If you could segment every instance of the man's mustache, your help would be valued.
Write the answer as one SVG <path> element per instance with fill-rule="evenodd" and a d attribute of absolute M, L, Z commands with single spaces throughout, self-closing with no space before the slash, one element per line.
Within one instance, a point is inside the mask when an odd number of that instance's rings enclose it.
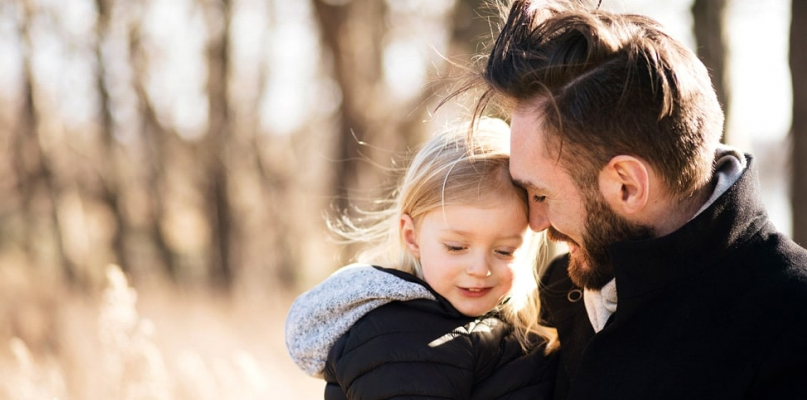
<path fill-rule="evenodd" d="M 579 247 L 579 244 L 578 244 L 568 236 L 558 231 L 554 227 L 550 226 L 547 230 L 546 234 L 548 239 L 554 242 L 565 242 L 570 243 Z"/>

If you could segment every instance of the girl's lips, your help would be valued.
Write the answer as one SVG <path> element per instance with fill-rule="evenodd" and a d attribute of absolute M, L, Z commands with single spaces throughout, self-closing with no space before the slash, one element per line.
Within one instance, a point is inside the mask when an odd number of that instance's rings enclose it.
<path fill-rule="evenodd" d="M 489 287 L 484 288 L 459 288 L 460 293 L 465 297 L 476 298 L 484 296 L 493 289 Z"/>

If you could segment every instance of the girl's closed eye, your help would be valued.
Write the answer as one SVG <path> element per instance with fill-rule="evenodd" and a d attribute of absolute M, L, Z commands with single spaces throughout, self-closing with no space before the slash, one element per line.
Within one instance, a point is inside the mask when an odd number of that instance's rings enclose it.
<path fill-rule="evenodd" d="M 504 249 L 498 249 L 494 252 L 500 256 L 507 258 L 512 258 L 514 257 L 515 249 L 506 248 Z"/>
<path fill-rule="evenodd" d="M 446 250 L 450 252 L 459 252 L 466 249 L 467 247 L 463 245 L 459 244 L 455 244 L 445 243 L 443 245 Z"/>

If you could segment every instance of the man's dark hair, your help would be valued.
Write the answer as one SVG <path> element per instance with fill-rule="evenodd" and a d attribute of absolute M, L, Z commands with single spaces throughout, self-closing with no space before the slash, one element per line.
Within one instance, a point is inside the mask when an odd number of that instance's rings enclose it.
<path fill-rule="evenodd" d="M 705 67 L 692 52 L 668 35 L 658 23 L 644 16 L 613 13 L 596 9 L 584 9 L 579 5 L 567 2 L 515 0 L 506 14 L 506 21 L 488 56 L 486 64 L 469 87 L 482 86 L 483 92 L 477 103 L 474 118 L 481 116 L 490 102 L 509 107 L 525 107 L 543 118 L 549 148 L 580 186 L 595 184 L 598 173 L 614 156 L 622 154 L 636 156 L 651 164 L 667 184 L 671 196 L 684 199 L 711 179 L 714 151 L 722 133 L 724 116 Z"/>

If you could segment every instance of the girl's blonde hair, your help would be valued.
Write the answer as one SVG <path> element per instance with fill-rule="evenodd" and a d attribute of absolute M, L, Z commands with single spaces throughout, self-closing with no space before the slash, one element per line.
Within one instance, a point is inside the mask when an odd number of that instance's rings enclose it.
<path fill-rule="evenodd" d="M 524 214 L 528 213 L 527 197 L 523 189 L 513 184 L 509 172 L 509 127 L 504 121 L 484 118 L 476 121 L 473 135 L 468 135 L 468 127 L 458 126 L 439 132 L 415 154 L 391 198 L 381 202 L 381 208 L 373 211 L 359 210 L 358 218 L 350 218 L 344 215 L 336 221 L 331 221 L 328 227 L 342 238 L 341 243 L 359 244 L 364 247 L 357 256 L 357 262 L 379 265 L 404 271 L 423 278 L 419 262 L 406 247 L 400 233 L 400 218 L 406 213 L 417 224 L 427 213 L 450 204 L 478 204 L 508 194 L 520 200 Z M 549 342 L 548 349 L 555 348 L 556 336 L 555 330 L 540 325 L 540 302 L 538 296 L 537 267 L 543 253 L 543 234 L 530 231 L 517 259 L 510 299 L 503 304 L 500 311 L 504 319 L 511 323 L 520 342 L 526 348 L 531 343 L 530 334 L 537 334 Z"/>

